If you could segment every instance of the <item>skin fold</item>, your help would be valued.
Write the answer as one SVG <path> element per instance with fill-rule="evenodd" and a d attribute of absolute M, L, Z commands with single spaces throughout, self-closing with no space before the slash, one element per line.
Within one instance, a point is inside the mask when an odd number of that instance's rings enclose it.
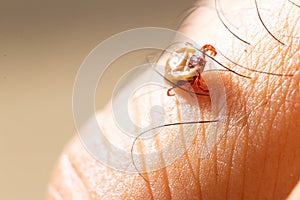
<path fill-rule="evenodd" d="M 179 30 L 201 45 L 208 43 L 214 45 L 218 52 L 216 59 L 228 67 L 252 78 L 248 79 L 228 72 L 220 72 L 220 78 L 223 82 L 226 99 L 226 107 L 222 120 L 222 130 L 207 132 L 209 124 L 189 126 L 185 132 L 196 134 L 192 144 L 183 155 L 170 165 L 159 170 L 142 174 L 147 178 L 148 182 L 136 174 L 128 174 L 111 169 L 98 162 L 85 150 L 77 136 L 67 145 L 59 160 L 49 184 L 47 199 L 286 199 L 299 181 L 300 177 L 300 47 L 299 39 L 300 27 L 300 9 L 287 1 L 276 1 L 272 3 L 278 16 L 265 15 L 265 22 L 272 33 L 286 44 L 282 45 L 277 41 L 264 29 L 255 12 L 251 15 L 243 15 L 239 18 L 235 17 L 237 11 L 230 13 L 230 22 L 238 24 L 242 22 L 247 24 L 247 28 L 232 29 L 242 37 L 248 39 L 251 45 L 245 44 L 229 33 L 220 22 L 215 12 L 213 1 L 201 2 L 195 12 L 189 15 Z M 149 92 L 145 91 L 146 97 L 152 99 L 161 99 L 169 114 L 170 121 L 177 121 L 185 117 L 189 119 L 197 118 L 204 119 L 209 116 L 211 103 L 206 97 L 197 97 L 197 101 L 191 100 L 179 90 L 175 88 L 176 98 L 152 92 L 149 88 Z M 105 119 L 104 129 L 107 136 L 111 135 L 117 129 L 111 115 L 112 110 L 109 106 L 98 114 L 99 121 Z M 222 4 L 224 12 L 244 8 L 255 10 L 255 5 L 252 0 L 248 6 L 245 2 L 234 0 L 224 0 Z M 151 101 L 137 101 L 132 104 L 138 110 L 131 113 L 136 120 L 141 119 L 151 105 Z M 294 76 L 278 76 L 256 73 L 238 67 L 223 57 L 219 52 L 234 61 L 251 69 L 281 74 L 289 74 Z M 159 135 L 177 134 L 181 131 L 179 126 L 174 126 L 162 130 Z M 218 140 L 212 145 L 208 145 L 209 151 L 202 147 L 207 146 L 207 134 L 218 135 Z M 169 142 L 167 137 L 162 136 L 156 144 L 156 149 Z M 199 108 L 204 112 L 200 115 L 190 112 Z M 264 1 L 258 5 L 267 9 L 269 4 Z M 299 192 L 295 191 L 291 197 L 296 199 Z M 175 114 L 180 108 L 182 116 Z M 136 148 L 142 148 L 139 142 Z M 187 105 L 176 104 L 178 101 Z"/>

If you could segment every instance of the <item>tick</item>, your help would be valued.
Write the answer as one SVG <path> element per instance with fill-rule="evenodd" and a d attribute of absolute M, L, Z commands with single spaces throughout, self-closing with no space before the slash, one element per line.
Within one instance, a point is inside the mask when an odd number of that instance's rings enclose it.
<path fill-rule="evenodd" d="M 206 56 L 208 54 L 213 57 L 217 55 L 216 49 L 210 44 L 206 44 L 200 48 L 200 51 L 195 48 L 189 47 L 182 47 L 178 49 L 171 53 L 171 55 L 167 61 L 166 64 L 165 74 L 165 78 L 174 84 L 167 92 L 167 96 L 173 96 L 176 94 L 171 94 L 171 91 L 176 88 L 189 84 L 195 89 L 199 89 L 202 94 L 208 94 L 208 90 L 204 81 L 201 75 L 207 63 Z"/>

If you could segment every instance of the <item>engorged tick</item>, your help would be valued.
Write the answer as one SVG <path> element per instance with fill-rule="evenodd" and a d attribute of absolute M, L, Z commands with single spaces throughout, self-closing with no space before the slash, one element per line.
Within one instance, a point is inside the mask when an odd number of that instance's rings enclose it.
<path fill-rule="evenodd" d="M 216 50 L 211 44 L 207 44 L 201 47 L 200 51 L 194 48 L 183 47 L 179 49 L 172 53 L 166 64 L 165 77 L 169 80 L 175 83 L 167 92 L 168 97 L 176 95 L 170 93 L 174 88 L 182 86 L 186 84 L 190 84 L 194 88 L 198 89 L 204 94 L 208 94 L 208 89 L 204 86 L 206 86 L 202 77 L 201 78 L 201 74 L 204 70 L 205 66 L 207 62 L 206 58 L 206 54 L 210 53 L 210 56 L 216 56 L 217 54 Z"/>

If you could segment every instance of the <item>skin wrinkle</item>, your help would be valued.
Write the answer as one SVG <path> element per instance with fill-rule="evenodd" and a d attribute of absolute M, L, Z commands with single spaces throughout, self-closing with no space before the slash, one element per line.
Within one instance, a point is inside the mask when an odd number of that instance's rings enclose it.
<path fill-rule="evenodd" d="M 234 154 L 237 153 L 236 148 L 237 147 L 236 144 L 239 138 L 245 134 L 242 133 L 245 128 L 245 125 L 238 126 L 236 125 L 240 123 L 240 121 L 245 121 L 245 118 L 247 121 L 247 117 L 243 116 L 242 117 L 242 118 L 238 120 L 237 124 L 236 122 L 234 128 L 240 129 L 240 131 L 236 131 L 236 132 L 240 133 L 232 136 L 231 136 L 233 143 L 231 150 L 231 154 L 229 155 L 230 159 L 229 171 L 227 181 L 228 179 L 226 190 L 226 195 L 228 198 L 229 192 L 227 192 L 231 189 L 230 184 L 232 179 L 231 179 L 233 174 L 232 173 L 234 157 Z"/>
<path fill-rule="evenodd" d="M 206 191 L 203 189 L 203 185 L 201 179 L 202 181 L 202 173 L 201 175 L 202 164 L 205 162 L 200 162 L 203 160 L 199 157 L 197 157 L 197 158 L 199 165 L 198 164 L 199 168 L 199 173 L 198 177 L 200 178 L 198 178 L 199 186 L 201 191 L 203 190 Z M 199 139 L 199 144 L 200 142 L 199 146 L 204 146 L 204 141 L 206 141 L 206 138 L 204 132 L 206 131 L 202 132 L 200 133 L 202 133 L 201 136 L 203 139 L 201 139 L 203 140 Z M 201 195 L 200 197 L 203 199 L 204 199 L 204 193 L 201 192 Z"/>
<path fill-rule="evenodd" d="M 277 168 L 275 178 L 275 183 L 273 191 L 273 197 L 277 196 L 276 195 L 277 185 L 278 185 L 277 180 L 279 180 L 280 166 L 282 154 L 281 150 L 279 153 L 277 164 Z M 283 106 L 285 105 L 283 101 L 282 107 Z M 283 137 L 285 138 L 285 143 L 286 141 L 286 137 L 288 136 Z M 284 113 L 283 115 L 285 115 Z M 288 127 L 287 125 L 286 127 Z M 285 147 L 285 144 L 284 145 Z"/>
<path fill-rule="evenodd" d="M 192 165 L 192 160 L 190 160 L 189 156 L 190 158 L 189 154 L 185 154 L 184 156 L 186 156 L 187 164 L 189 169 L 191 170 L 192 176 L 196 182 L 197 179 L 194 172 Z M 180 132 L 182 137 L 183 145 L 184 143 L 184 148 L 187 149 L 187 146 L 185 145 L 186 143 L 183 133 L 183 127 L 181 126 Z M 179 121 L 182 121 L 181 117 L 182 116 L 178 115 Z M 200 186 L 198 186 L 198 192 L 199 194 L 199 190 Z M 177 110 L 178 113 L 180 113 L 180 110 Z M 202 118 L 203 119 L 204 119 L 203 115 Z M 180 181 L 179 179 L 178 181 Z M 185 191 L 184 189 L 183 191 Z"/>
<path fill-rule="evenodd" d="M 145 183 L 147 187 L 150 192 L 151 199 L 154 199 L 153 187 L 152 189 L 151 184 Z M 142 155 L 144 153 L 143 150 L 143 146 L 142 141 L 138 141 L 139 147 L 141 151 Z M 145 156 L 142 156 L 143 160 L 142 163 L 143 161 L 143 165 L 144 169 L 146 169 L 146 165 Z M 149 178 L 148 173 L 143 173 L 143 177 L 144 175 L 146 179 L 149 180 L 150 180 L 150 176 Z M 139 104 L 134 104 L 136 105 L 136 109 L 134 110 L 139 110 L 138 105 Z M 141 116 L 141 113 L 139 113 L 138 116 Z M 150 97 L 150 101 L 152 100 Z M 138 133 L 138 129 L 136 132 Z"/>
<path fill-rule="evenodd" d="M 197 179 L 193 176 L 192 177 L 193 171 L 194 170 L 190 167 L 188 166 L 191 166 L 191 162 L 194 160 L 189 160 L 191 161 L 190 163 L 188 158 L 189 156 L 194 157 L 196 157 L 192 155 L 198 155 L 200 154 L 194 151 L 196 149 L 192 148 L 190 153 L 189 154 L 185 154 L 184 157 L 185 157 L 184 162 L 182 165 L 188 170 L 190 170 L 191 174 L 189 178 L 191 178 L 192 182 L 190 183 L 195 183 Z M 172 182 L 179 184 L 181 182 L 183 182 L 179 180 L 181 179 L 180 177 L 182 176 L 179 176 L 174 182 L 172 179 Z M 199 186 L 201 185 L 197 184 L 193 187 L 197 186 L 196 187 L 194 190 L 199 191 Z M 183 170 L 185 169 L 178 169 L 178 167 L 176 167 L 176 170 L 179 172 Z M 185 184 L 181 184 L 181 188 L 188 186 Z M 195 141 L 199 141 L 197 138 Z M 188 191 L 184 191 L 187 193 L 188 195 Z M 200 195 L 201 193 L 196 192 Z M 179 188 L 178 188 L 179 190 L 181 189 Z M 176 165 L 179 166 L 181 165 Z M 197 137 L 199 137 L 198 135 Z M 197 145 L 196 143 L 195 145 Z M 196 168 L 197 170 L 197 167 Z"/>
<path fill-rule="evenodd" d="M 202 196 L 202 192 L 200 184 L 200 170 L 201 166 L 200 162 L 200 158 L 198 158 L 197 161 L 198 161 L 196 165 L 196 171 L 197 169 L 196 173 L 197 175 L 195 177 L 195 182 L 197 189 L 197 193 L 200 198 Z"/>
<path fill-rule="evenodd" d="M 229 156 L 229 160 L 228 165 L 227 165 L 229 170 L 228 173 L 227 178 L 227 182 L 225 186 L 226 186 L 226 190 L 225 195 L 227 198 L 229 194 L 228 195 L 229 191 L 228 193 L 229 189 L 229 185 L 231 173 L 232 165 L 233 161 L 232 163 L 233 153 L 234 146 L 232 146 L 230 151 L 231 153 Z"/>
<path fill-rule="evenodd" d="M 259 108 L 255 108 L 255 110 L 253 110 L 248 114 L 246 114 L 250 116 L 252 111 L 256 112 L 257 109 L 259 109 Z M 244 130 L 249 130 L 245 127 L 247 126 L 242 126 Z M 246 146 L 248 146 L 248 142 L 249 143 L 247 138 L 247 141 L 245 143 Z M 246 173 L 245 172 L 243 177 L 245 178 Z M 240 136 L 236 136 L 235 138 L 239 137 Z M 248 133 L 246 135 L 248 138 Z M 248 121 L 244 122 L 247 123 L 247 122 Z M 245 180 L 244 178 L 244 180 L 243 183 Z M 243 166 L 245 166 L 244 164 Z M 243 185 L 245 185 L 244 183 Z M 245 154 L 246 156 L 246 153 Z M 243 190 L 243 187 L 242 188 Z"/>
<path fill-rule="evenodd" d="M 283 144 L 283 149 L 286 149 L 287 147 L 287 138 L 289 138 L 290 134 L 291 133 L 287 132 L 284 143 Z M 285 123 L 286 127 L 291 127 L 289 126 L 290 122 L 290 121 L 286 121 Z M 283 104 L 286 108 L 286 104 L 284 100 Z M 287 97 L 291 96 L 290 95 L 286 95 L 285 101 L 287 98 Z M 281 166 L 279 161 L 281 160 L 278 160 L 279 166 L 280 167 Z M 275 187 L 274 194 L 276 192 L 276 188 Z M 287 115 L 285 114 L 287 113 L 283 112 L 285 116 Z M 280 156 L 282 156 L 282 154 L 280 151 Z M 292 91 L 291 93 L 293 93 Z"/>
<path fill-rule="evenodd" d="M 263 115 L 258 115 L 260 116 L 256 116 L 258 117 L 258 121 L 261 121 Z M 259 126 L 257 125 L 255 126 L 253 126 L 255 130 L 253 131 L 256 132 L 257 131 Z M 248 176 L 251 175 L 249 176 L 253 175 L 246 172 L 245 174 L 246 178 L 247 181 L 247 174 Z M 265 109 L 262 108 L 263 111 L 261 112 L 265 113 Z M 254 195 L 257 193 L 253 192 L 249 194 L 254 194 Z"/>
<path fill-rule="evenodd" d="M 275 184 L 273 193 L 275 197 L 277 185 L 278 181 L 276 180 L 279 180 L 280 167 L 282 152 L 280 151 L 278 156 L 277 169 L 276 173 Z M 284 100 L 283 102 L 282 100 L 281 105 L 283 108 L 282 110 L 286 110 L 284 108 L 285 103 L 284 105 Z M 285 138 L 289 136 L 287 135 L 282 136 Z M 289 133 L 290 132 L 286 133 L 289 134 Z M 287 125 L 286 127 L 288 127 Z M 285 140 L 286 142 L 286 139 Z"/>
<path fill-rule="evenodd" d="M 172 197 L 170 185 L 168 177 L 168 173 L 165 167 L 163 170 L 163 175 L 164 175 L 163 177 L 165 181 L 164 181 L 166 184 L 166 192 L 169 199 L 173 198 Z M 161 153 L 160 156 L 161 161 L 163 164 L 164 166 L 165 164 L 163 156 L 163 153 Z M 161 149 L 160 145 L 161 147 L 160 140 L 159 142 L 157 139 L 156 144 L 159 150 L 160 149 Z M 160 100 L 163 101 L 163 100 L 164 99 Z"/>
<path fill-rule="evenodd" d="M 245 188 L 246 174 L 246 158 L 248 153 L 249 143 L 249 131 L 248 134 L 244 135 L 246 136 L 245 147 L 245 151 L 243 159 L 243 164 L 244 162 L 243 169 L 243 173 L 244 171 L 243 175 L 242 190 L 241 199 L 244 199 L 245 192 Z M 248 122 L 247 123 L 248 125 Z"/>
<path fill-rule="evenodd" d="M 47 190 L 48 194 L 49 197 L 47 197 L 51 200 L 54 199 L 58 200 L 56 199 L 63 199 L 61 198 L 67 194 L 64 194 L 61 192 L 60 191 L 58 188 L 59 187 L 56 187 L 53 183 L 49 185 Z"/>
<path fill-rule="evenodd" d="M 234 138 L 232 152 L 232 156 L 231 160 L 232 164 L 232 168 L 237 165 L 245 165 L 242 163 L 238 161 L 240 160 L 239 158 L 241 154 L 243 151 L 243 145 L 235 145 L 239 142 L 240 143 L 246 143 L 244 142 L 243 142 L 242 137 L 244 137 L 246 133 L 243 133 L 244 130 L 248 131 L 246 126 L 247 125 L 243 125 L 239 134 Z M 240 194 L 238 194 L 238 192 L 241 193 L 243 189 L 243 185 L 239 186 L 242 188 L 237 192 L 233 193 L 231 192 L 236 189 L 233 187 L 241 182 L 242 181 L 236 180 L 238 176 L 239 178 L 240 176 L 240 174 L 244 172 L 242 171 L 238 171 L 233 170 L 229 171 L 231 172 L 229 179 L 229 190 L 227 198 L 230 199 L 241 199 Z M 245 120 L 244 124 L 247 122 Z"/>
<path fill-rule="evenodd" d="M 225 141 L 220 143 L 218 146 L 218 152 L 220 156 L 219 155 L 218 163 L 220 170 L 218 171 L 222 172 L 219 174 L 218 183 L 220 188 L 222 188 L 221 189 L 220 193 L 224 193 L 227 194 L 227 189 L 228 184 L 226 184 L 226 180 L 222 180 L 221 176 L 222 177 L 225 176 L 230 173 L 230 162 L 228 165 L 228 156 L 225 156 L 228 154 L 226 154 L 229 149 L 227 148 L 228 144 L 228 142 L 226 139 L 227 136 L 225 136 Z M 221 187 L 220 186 L 224 185 L 226 187 Z"/>
<path fill-rule="evenodd" d="M 78 178 L 82 184 L 83 188 L 87 191 L 88 191 L 88 198 L 91 199 L 92 199 L 89 192 L 90 191 L 86 183 L 83 178 L 83 177 L 80 172 L 76 166 L 70 159 L 67 155 L 66 158 L 68 159 L 68 163 L 69 162 L 72 169 L 72 172 L 73 170 L 75 174 Z"/>
<path fill-rule="evenodd" d="M 201 184 L 200 178 L 201 180 L 200 168 L 201 170 L 201 164 L 200 159 L 201 161 L 200 157 L 197 157 L 197 161 L 198 165 L 196 167 L 198 166 L 197 171 L 197 182 L 200 193 L 199 194 L 200 197 L 203 198 L 203 195 L 201 186 L 200 182 Z M 199 135 L 195 137 L 197 138 L 196 143 L 195 141 L 196 146 L 201 146 L 199 147 L 203 146 L 203 141 L 206 141 L 205 134 L 204 135 L 205 131 L 204 126 L 201 126 L 200 129 L 201 130 Z M 203 140 L 197 139 L 200 138 L 198 137 L 203 138 Z M 196 152 L 198 152 L 197 150 Z"/>
<path fill-rule="evenodd" d="M 197 190 L 198 190 L 198 186 L 195 183 L 196 178 L 193 176 L 191 176 L 187 179 L 191 181 L 180 181 L 185 179 L 186 178 L 182 177 L 183 175 L 183 174 L 179 173 L 180 175 L 176 181 L 181 187 L 178 188 L 179 192 L 181 190 L 182 192 L 180 193 L 184 194 L 186 194 L 181 197 L 182 198 L 189 196 L 189 192 L 191 192 L 193 194 L 199 194 Z M 179 171 L 185 169 L 190 172 L 193 173 L 191 168 L 189 166 L 189 161 L 187 160 L 185 160 L 182 168 L 178 168 L 178 167 L 175 169 Z M 178 199 L 180 197 L 174 197 L 176 200 L 176 198 Z M 184 183 L 187 182 L 186 184 Z"/>
<path fill-rule="evenodd" d="M 217 150 L 218 148 L 216 144 L 214 148 L 213 161 L 214 161 L 213 164 L 214 169 L 215 173 L 215 181 L 214 179 L 215 186 L 218 182 L 218 178 L 219 178 L 218 174 L 218 170 L 217 161 L 218 160 L 217 157 L 218 159 L 217 154 Z"/>
<path fill-rule="evenodd" d="M 56 173 L 60 173 L 60 175 L 65 176 L 69 179 L 69 182 L 64 182 L 64 184 L 63 185 L 59 185 L 60 183 L 58 179 L 56 182 L 52 182 L 49 187 L 50 187 L 55 190 L 58 195 L 62 198 L 62 197 L 66 198 L 67 196 L 69 199 L 80 192 L 81 193 L 80 197 L 88 197 L 88 195 L 87 190 L 82 189 L 85 187 L 83 183 L 83 180 L 80 179 L 77 172 L 75 172 L 68 155 L 64 153 L 60 160 L 60 163 L 57 167 L 57 169 L 61 169 L 56 171 Z M 71 194 L 71 189 L 73 189 L 72 193 Z M 68 191 L 67 193 L 65 192 Z"/>
<path fill-rule="evenodd" d="M 282 105 L 283 105 L 284 101 L 285 100 L 281 100 L 281 102 L 278 102 Z M 281 87 L 278 87 L 277 90 L 282 89 Z M 284 93 L 283 97 L 286 96 Z M 286 90 L 284 91 L 289 91 L 287 90 Z M 279 109 L 281 109 L 280 107 Z M 276 111 L 275 113 L 277 113 Z M 273 119 L 272 121 L 274 121 Z M 280 93 L 280 92 L 279 91 L 279 93 Z"/>
<path fill-rule="evenodd" d="M 63 200 L 62 196 L 61 195 L 57 189 L 56 189 L 51 186 L 49 186 L 48 189 L 49 197 L 50 199 Z"/>
<path fill-rule="evenodd" d="M 265 142 L 263 146 L 264 147 L 265 147 L 264 151 L 265 151 L 264 155 L 264 159 L 262 160 L 264 160 L 262 168 L 262 174 L 264 174 L 265 170 L 265 163 L 267 155 L 269 140 L 269 136 L 267 133 L 266 137 Z M 266 80 L 267 83 L 265 84 L 266 86 L 264 92 L 265 99 L 268 95 L 268 92 L 267 91 L 269 87 L 269 77 L 267 77 Z M 257 184 L 259 184 L 258 191 L 256 195 L 258 196 L 261 192 L 260 193 L 261 189 L 261 185 L 262 183 L 261 181 Z M 272 128 L 272 124 L 271 122 L 269 126 L 269 130 L 268 133 Z M 271 111 L 269 108 L 268 112 L 270 113 Z M 269 113 L 268 116 L 270 116 Z"/>
<path fill-rule="evenodd" d="M 200 159 L 198 156 L 197 160 L 196 171 L 197 171 L 196 182 L 198 186 L 197 185 L 199 192 L 200 193 L 198 193 L 200 197 L 202 196 L 202 192 L 200 182 L 200 170 L 201 166 Z M 198 127 L 198 129 L 200 133 L 196 136 L 196 140 L 195 142 L 196 146 L 202 146 L 201 141 L 199 138 L 198 140 L 199 134 L 201 139 L 202 137 L 204 141 L 206 140 L 205 137 L 205 131 L 204 127 L 206 126 L 200 126 L 202 127 Z M 201 113 L 202 116 L 200 117 L 204 119 L 205 117 L 204 118 L 204 113 Z"/>
<path fill-rule="evenodd" d="M 202 164 L 200 170 L 200 182 L 201 190 L 205 192 L 202 193 L 202 199 L 209 199 L 211 198 L 210 194 L 206 192 L 208 188 L 211 188 L 211 193 L 214 193 L 215 195 L 215 188 L 213 187 L 213 183 L 211 183 L 212 176 L 215 174 L 208 169 L 204 167 L 208 164 L 211 158 L 207 156 L 208 157 L 204 160 L 201 160 Z M 208 176 L 206 178 L 203 174 L 203 170 L 207 171 L 208 170 L 209 170 L 206 175 Z M 210 169 L 214 169 L 213 167 Z M 211 156 L 212 152 L 210 155 Z"/>
<path fill-rule="evenodd" d="M 138 103 L 136 103 L 138 97 L 137 97 L 133 99 L 133 105 L 135 106 L 134 111 L 135 109 L 139 117 L 140 115 L 139 110 L 137 106 L 138 106 Z M 141 143 L 139 142 L 141 141 L 137 141 L 136 145 L 138 150 L 138 152 L 144 153 L 143 152 L 143 147 Z M 150 192 L 151 199 L 153 199 L 153 196 L 151 190 L 152 192 L 151 186 L 149 184 L 145 184 L 148 189 Z M 142 165 L 144 169 L 146 168 L 145 157 L 143 156 L 141 157 L 142 161 L 141 160 L 142 164 Z M 143 174 L 148 181 L 149 179 L 149 178 L 147 174 L 145 175 Z M 135 132 L 137 133 L 138 131 L 138 127 L 133 127 L 135 128 Z M 144 95 L 145 94 L 140 94 L 140 97 Z M 137 179 L 136 177 L 135 179 Z"/>
<path fill-rule="evenodd" d="M 181 116 L 176 116 L 179 117 Z M 178 113 L 178 112 L 177 111 L 177 113 Z M 180 120 L 179 119 L 179 121 L 180 121 Z M 163 175 L 163 177 L 164 177 L 164 176 Z"/>
<path fill-rule="evenodd" d="M 198 185 L 199 189 L 199 193 L 198 193 L 200 198 L 203 198 L 203 194 L 201 189 L 200 180 L 200 173 L 201 165 L 200 158 L 196 159 L 198 160 L 198 166 L 197 175 L 198 173 L 197 178 L 197 182 L 196 182 Z"/>
<path fill-rule="evenodd" d="M 49 197 L 50 200 L 55 199 L 62 199 L 62 196 L 65 196 L 65 194 L 61 193 L 59 189 L 53 184 L 53 183 L 49 185 L 47 190 Z"/>
<path fill-rule="evenodd" d="M 151 186 L 150 184 L 144 183 L 146 186 L 148 190 L 149 191 L 150 191 L 151 200 L 152 199 L 154 199 Z M 142 143 L 138 142 L 137 145 L 138 148 L 141 153 L 143 153 L 143 148 Z M 145 158 L 144 156 L 140 157 L 142 158 L 143 167 L 146 168 Z M 145 174 L 144 172 L 143 175 L 147 180 L 151 180 L 148 178 L 150 178 L 147 173 Z M 138 177 L 135 178 L 138 179 Z"/>
<path fill-rule="evenodd" d="M 219 158 L 217 159 L 217 163 L 219 170 L 218 178 L 217 182 L 219 186 L 220 185 L 224 184 L 225 186 L 227 185 L 222 182 L 224 182 L 220 177 L 224 176 L 225 173 L 226 175 L 226 166 L 228 166 L 226 158 L 224 158 L 226 153 L 225 149 L 227 145 L 225 140 L 225 142 L 223 144 L 221 141 L 219 146 L 218 144 L 217 153 Z M 226 188 L 224 187 L 222 188 L 220 189 L 222 190 L 226 190 Z M 221 190 L 220 192 L 222 192 Z"/>
<path fill-rule="evenodd" d="M 186 153 L 184 157 L 187 159 L 188 159 L 187 155 Z M 180 180 L 179 181 L 175 181 L 175 182 L 179 182 Z M 192 169 L 191 172 L 193 173 Z"/>
<path fill-rule="evenodd" d="M 267 173 L 266 166 L 267 157 L 269 149 L 271 145 L 270 146 L 270 141 L 271 137 L 270 134 L 267 134 L 266 140 L 264 146 L 265 147 L 264 162 L 262 170 L 262 174 L 263 174 Z M 267 132 L 270 133 L 272 132 L 274 120 L 277 114 L 277 112 L 271 112 L 269 109 L 269 113 L 273 113 L 274 115 L 274 117 L 271 117 L 273 118 L 268 120 L 272 122 L 270 123 L 269 124 L 269 128 Z M 259 190 L 258 194 L 262 193 L 261 192 L 261 188 L 262 188 L 261 186 L 262 182 L 260 182 Z M 277 166 L 272 165 L 275 167 Z M 269 116 L 271 116 L 270 114 Z M 272 198 L 274 198 L 273 196 Z"/>
<path fill-rule="evenodd" d="M 226 163 L 228 163 L 227 166 L 228 170 L 225 170 L 229 172 L 227 172 L 227 177 L 230 177 L 231 166 L 232 162 L 230 161 L 232 157 L 232 152 L 231 154 L 227 156 L 225 156 L 227 160 Z M 235 109 L 231 109 L 232 106 L 233 108 L 233 104 L 230 104 L 229 106 L 228 102 L 234 102 L 234 100 L 230 99 L 231 100 L 227 101 L 227 108 L 230 108 L 226 110 L 229 113 L 225 114 L 230 116 L 234 115 L 232 114 L 234 110 Z M 230 134 L 228 134 L 229 132 L 229 130 L 227 130 L 222 137 L 223 138 L 225 139 L 225 148 L 224 146 L 223 149 L 227 148 L 228 150 L 226 143 L 228 143 L 229 140 L 226 138 L 228 138 Z M 239 93 L 239 90 L 231 91 L 233 90 L 228 90 L 225 92 L 230 93 L 226 95 L 228 96 L 226 97 L 233 98 L 231 97 L 236 98 L 234 97 L 236 96 L 229 94 L 233 92 L 238 93 Z M 223 184 L 225 185 L 225 196 L 227 196 L 228 191 L 229 179 L 227 179 L 227 183 Z M 229 124 L 233 121 L 229 120 L 225 120 L 227 121 L 227 123 L 226 127 L 236 128 L 236 127 L 231 127 L 231 125 Z M 222 178 L 220 176 L 217 180 L 217 183 L 218 181 L 221 185 Z M 228 88 L 232 88 L 231 85 L 233 85 L 231 81 L 229 81 L 230 87 L 228 84 Z M 221 149 L 223 148 L 219 146 L 223 143 L 219 143 L 217 147 L 220 149 Z M 229 148 L 233 147 L 229 145 Z M 219 163 L 218 160 L 217 158 L 217 163 Z M 224 171 L 224 169 L 220 169 L 223 171 Z M 225 154 L 222 156 L 226 155 L 226 151 Z M 224 84 L 227 85 L 227 83 Z M 229 162 L 228 160 L 229 157 Z M 232 77 L 231 75 L 230 77 Z M 229 151 L 231 152 L 233 151 Z M 219 154 L 219 151 L 218 152 Z"/>
<path fill-rule="evenodd" d="M 238 140 L 241 136 L 248 135 L 244 133 L 243 134 L 243 130 L 247 130 L 247 126 L 246 128 L 248 117 L 246 116 L 245 118 L 244 115 L 241 121 L 244 123 L 242 124 L 244 125 L 238 126 L 241 130 L 237 132 L 240 134 L 235 135 L 233 141 L 233 145 L 232 152 L 230 156 L 231 166 L 228 168 L 230 169 L 229 174 L 227 186 L 227 193 L 226 197 L 229 193 L 228 192 L 229 188 L 230 190 L 231 188 L 232 176 L 232 174 L 233 176 L 231 168 L 232 169 L 234 165 L 234 155 L 239 152 L 236 150 L 238 146 L 236 145 Z M 238 122 L 239 124 L 240 122 L 240 121 Z M 242 188 L 243 190 L 243 187 Z"/>
<path fill-rule="evenodd" d="M 230 155 L 226 156 L 229 158 L 228 167 L 228 169 L 227 182 L 225 186 L 226 186 L 226 191 L 225 196 L 228 197 L 229 186 L 231 174 L 232 166 L 233 162 L 232 158 L 233 160 L 233 150 L 235 145 L 233 145 L 228 147 L 232 150 L 229 151 L 231 152 Z M 230 129 L 228 130 L 226 136 L 227 134 L 226 140 L 228 140 L 228 136 L 232 137 L 234 136 L 230 136 L 229 131 L 230 133 Z M 234 142 L 232 143 L 235 143 L 236 138 L 235 136 L 233 140 Z M 234 126 L 234 129 L 235 128 L 239 128 L 238 126 Z M 230 127 L 232 125 L 229 124 L 228 126 Z M 229 109 L 231 111 L 235 109 Z M 232 116 L 232 114 L 230 114 L 228 115 Z M 235 101 L 231 101 L 229 102 L 233 102 Z M 231 127 L 232 129 L 233 127 L 233 126 Z"/>
<path fill-rule="evenodd" d="M 163 167 L 162 172 L 162 178 L 164 181 L 162 182 L 164 182 L 166 187 L 165 188 L 167 189 L 164 189 L 164 193 L 165 193 L 167 199 L 172 199 L 171 188 L 170 190 L 170 185 L 168 177 L 168 172 L 165 167 L 164 169 Z M 161 152 L 160 157 L 160 159 L 163 164 L 164 165 L 165 165 L 164 158 L 163 159 L 163 155 Z M 155 141 L 157 142 L 155 142 L 158 150 L 159 148 L 160 150 L 160 146 L 161 146 L 158 140 Z"/>
<path fill-rule="evenodd" d="M 69 153 L 66 155 L 69 157 L 70 163 L 71 161 L 73 166 L 77 166 L 77 174 L 80 174 L 80 176 L 82 180 L 86 180 L 87 182 L 85 184 L 85 188 L 87 188 L 86 191 L 89 192 L 89 197 L 87 198 L 92 199 L 90 195 L 92 194 L 90 192 L 92 188 L 91 189 L 91 185 L 88 184 L 88 180 L 90 180 L 86 178 L 84 173 L 80 168 L 80 166 L 78 166 L 77 160 L 73 158 L 73 155 Z"/>
<path fill-rule="evenodd" d="M 134 188 L 134 184 L 137 179 L 133 179 L 131 183 L 130 182 L 129 191 L 134 191 L 132 189 Z M 130 196 L 131 194 L 132 196 L 132 193 L 128 193 L 127 195 L 126 193 L 124 199 L 128 199 Z"/>

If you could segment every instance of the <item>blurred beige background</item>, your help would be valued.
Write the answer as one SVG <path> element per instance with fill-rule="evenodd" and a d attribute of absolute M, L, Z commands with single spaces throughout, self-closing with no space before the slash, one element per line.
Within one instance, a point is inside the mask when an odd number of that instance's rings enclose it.
<path fill-rule="evenodd" d="M 76 0 L 62 1 L 55 0 L 49 1 L 27 0 L 28 1 L 2 0 L 0 4 L 0 121 L 0 199 L 24 199 L 33 200 L 43 199 L 50 174 L 53 167 L 64 146 L 71 137 L 76 133 L 72 115 L 72 89 L 77 71 L 86 56 L 97 44 L 108 37 L 121 31 L 137 27 L 148 26 L 155 26 L 171 28 L 175 28 L 187 9 L 191 7 L 194 0 L 159 0 L 143 1 L 139 0 L 117 1 L 100 0 L 96 1 L 80 1 Z M 97 94 L 97 108 L 101 108 L 108 99 L 113 84 L 108 83 L 107 91 Z M 144 60 L 143 54 L 129 55 L 128 60 Z M 118 75 L 115 70 L 113 78 L 116 79 Z"/>

